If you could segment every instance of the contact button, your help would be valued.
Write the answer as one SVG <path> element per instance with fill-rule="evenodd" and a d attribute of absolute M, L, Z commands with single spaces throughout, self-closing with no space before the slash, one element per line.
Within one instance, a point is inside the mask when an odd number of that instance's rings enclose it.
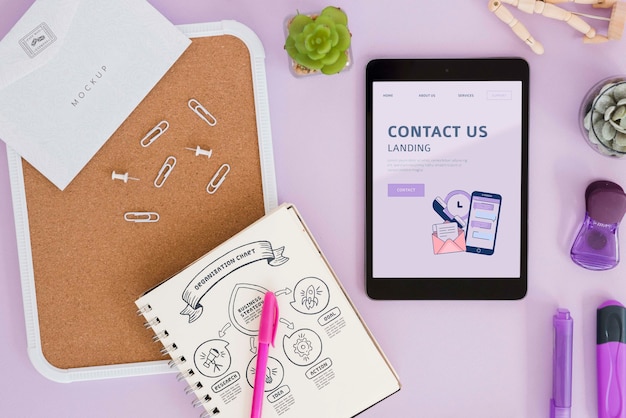
<path fill-rule="evenodd" d="M 425 184 L 388 184 L 388 197 L 424 197 L 425 193 Z"/>

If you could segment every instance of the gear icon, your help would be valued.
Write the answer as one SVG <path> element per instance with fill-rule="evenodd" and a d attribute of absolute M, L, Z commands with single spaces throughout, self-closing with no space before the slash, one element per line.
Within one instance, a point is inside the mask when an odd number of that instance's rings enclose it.
<path fill-rule="evenodd" d="M 298 355 L 304 360 L 307 361 L 310 353 L 313 349 L 311 341 L 306 338 L 304 334 L 299 334 L 295 344 L 293 344 L 294 352 Z"/>

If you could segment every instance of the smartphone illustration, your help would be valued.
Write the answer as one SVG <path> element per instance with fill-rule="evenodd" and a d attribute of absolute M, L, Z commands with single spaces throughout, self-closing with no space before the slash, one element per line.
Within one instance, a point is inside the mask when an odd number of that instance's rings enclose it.
<path fill-rule="evenodd" d="M 476 191 L 472 193 L 470 203 L 470 210 L 468 218 L 466 238 L 466 251 L 472 253 L 487 255 L 493 255 L 495 248 L 502 198 L 499 194 Z"/>

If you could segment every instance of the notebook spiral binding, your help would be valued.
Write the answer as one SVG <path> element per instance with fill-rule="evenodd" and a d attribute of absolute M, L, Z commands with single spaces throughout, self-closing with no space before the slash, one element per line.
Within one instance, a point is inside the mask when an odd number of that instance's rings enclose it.
<path fill-rule="evenodd" d="M 159 341 L 164 347 L 159 351 L 163 355 L 169 355 L 172 359 L 167 363 L 170 368 L 177 367 L 180 371 L 177 375 L 177 381 L 185 380 L 189 381 L 196 374 L 192 368 L 185 369 L 184 365 L 187 361 L 184 356 L 176 356 L 175 352 L 178 348 L 175 342 L 166 341 L 170 338 L 170 333 L 165 329 L 157 329 L 161 324 L 161 320 L 157 317 L 147 318 L 152 309 L 150 305 L 145 305 L 137 310 L 137 316 L 143 316 L 146 320 L 144 326 L 148 329 L 152 329 L 155 334 L 152 338 L 154 342 Z M 198 392 L 203 389 L 202 383 L 198 381 L 188 385 L 184 390 L 186 394 L 196 393 L 196 399 L 192 402 L 192 406 L 196 408 L 210 402 L 211 398 L 208 393 L 203 395 Z M 200 416 L 200 418 L 208 418 L 216 416 L 221 412 L 217 407 L 210 410 L 206 410 Z"/>

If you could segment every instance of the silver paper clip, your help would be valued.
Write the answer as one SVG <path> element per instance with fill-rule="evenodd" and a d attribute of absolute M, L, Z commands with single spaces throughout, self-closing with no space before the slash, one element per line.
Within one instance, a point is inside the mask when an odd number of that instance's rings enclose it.
<path fill-rule="evenodd" d="M 209 125 L 214 127 L 217 123 L 216 118 L 203 106 L 195 99 L 191 98 L 188 102 L 188 107 Z"/>
<path fill-rule="evenodd" d="M 227 164 L 223 164 L 216 172 L 212 178 L 207 186 L 206 191 L 210 194 L 214 194 L 219 188 L 225 179 L 230 170 L 230 166 Z"/>
<path fill-rule="evenodd" d="M 159 214 L 155 212 L 126 212 L 124 215 L 124 219 L 129 222 L 142 223 L 153 222 L 157 222 L 160 218 Z"/>
<path fill-rule="evenodd" d="M 163 165 L 159 171 L 154 181 L 154 186 L 158 188 L 162 187 L 164 183 L 172 172 L 174 167 L 176 163 L 176 158 L 173 156 L 169 156 L 165 161 Z"/>
<path fill-rule="evenodd" d="M 163 120 L 148 132 L 140 142 L 142 147 L 147 147 L 150 145 L 166 132 L 169 127 L 169 123 L 167 121 Z"/>

